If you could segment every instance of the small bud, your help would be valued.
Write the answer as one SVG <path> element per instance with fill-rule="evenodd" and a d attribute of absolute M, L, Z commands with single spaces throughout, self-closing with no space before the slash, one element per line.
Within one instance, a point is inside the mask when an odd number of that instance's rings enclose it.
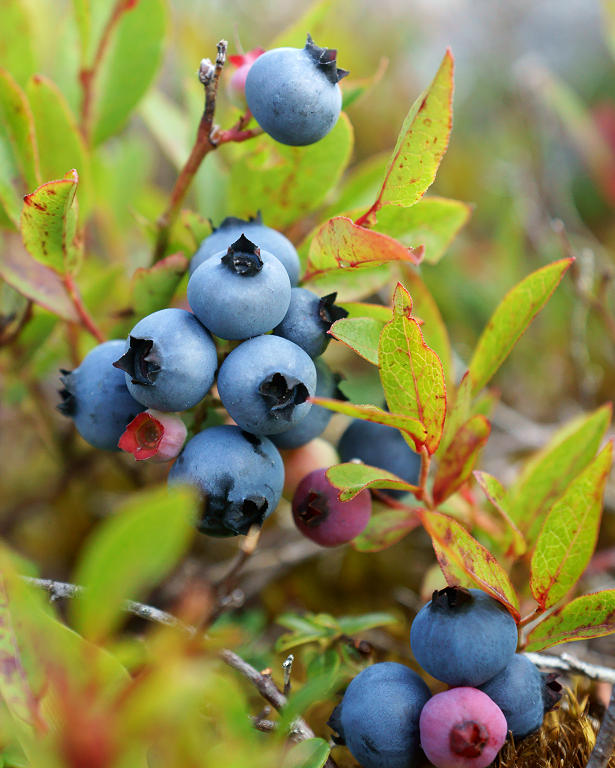
<path fill-rule="evenodd" d="M 187 429 L 180 417 L 167 413 L 163 413 L 149 408 L 135 417 L 127 426 L 118 443 L 119 449 L 133 454 L 137 461 L 151 459 L 155 462 L 165 462 L 174 459 L 181 451 L 187 435 Z"/>

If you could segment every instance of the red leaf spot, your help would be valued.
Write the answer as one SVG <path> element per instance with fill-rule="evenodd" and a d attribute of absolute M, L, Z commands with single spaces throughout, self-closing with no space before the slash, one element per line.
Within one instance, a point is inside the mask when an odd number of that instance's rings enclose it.
<path fill-rule="evenodd" d="M 420 112 L 426 107 L 427 103 L 427 95 L 423 100 L 418 110 L 418 112 Z"/>

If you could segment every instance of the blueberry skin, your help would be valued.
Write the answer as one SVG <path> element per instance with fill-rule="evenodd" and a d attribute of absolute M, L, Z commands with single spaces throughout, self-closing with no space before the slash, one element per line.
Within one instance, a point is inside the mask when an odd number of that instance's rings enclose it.
<path fill-rule="evenodd" d="M 314 363 L 304 351 L 290 341 L 276 336 L 266 335 L 247 340 L 234 349 L 224 361 L 219 371 L 217 384 L 220 399 L 231 417 L 241 428 L 254 434 L 263 435 L 277 434 L 289 429 L 306 417 L 312 405 L 305 400 L 315 394 L 317 374 Z"/>
<path fill-rule="evenodd" d="M 302 446 L 322 434 L 333 415 L 332 411 L 319 405 L 313 404 L 310 411 L 301 421 L 282 433 L 268 436 L 279 449 L 290 449 Z M 321 397 L 333 397 L 337 388 L 337 381 L 336 377 L 324 361 L 318 359 L 313 361 L 316 369 L 317 378 L 315 395 Z"/>
<path fill-rule="evenodd" d="M 336 294 L 331 294 L 322 298 L 308 289 L 296 287 L 292 289 L 289 307 L 282 321 L 274 330 L 275 334 L 294 342 L 305 350 L 310 357 L 314 358 L 323 354 L 332 338 L 327 333 L 334 321 L 346 316 L 347 312 L 334 304 Z"/>
<path fill-rule="evenodd" d="M 542 674 L 539 670 L 526 656 L 515 654 L 507 666 L 494 677 L 478 688 L 486 694 L 500 707 L 506 719 L 508 729 L 516 739 L 520 739 L 536 731 L 541 727 L 545 714 L 559 698 L 558 694 L 561 687 L 546 675 Z"/>
<path fill-rule="evenodd" d="M 253 116 L 263 130 L 280 143 L 293 146 L 303 146 L 317 142 L 332 130 L 340 114 L 342 103 L 342 94 L 337 82 L 345 73 L 335 67 L 335 51 L 327 51 L 314 45 L 310 37 L 304 49 L 284 47 L 270 50 L 258 58 L 249 70 L 245 86 L 246 101 Z M 323 60 L 315 50 L 325 52 Z"/>
<path fill-rule="evenodd" d="M 280 499 L 284 482 L 284 466 L 278 451 L 268 439 L 244 432 L 239 427 L 224 425 L 209 428 L 197 434 L 188 442 L 171 468 L 168 478 L 169 484 L 187 483 L 196 487 L 204 496 L 203 513 L 197 526 L 200 532 L 213 536 L 224 537 L 247 533 L 252 525 L 260 525 L 275 509 Z"/>
<path fill-rule="evenodd" d="M 147 407 L 169 412 L 182 411 L 190 408 L 202 400 L 212 386 L 217 366 L 217 351 L 211 336 L 192 313 L 179 308 L 167 308 L 150 314 L 137 323 L 131 331 L 126 346 L 126 351 L 122 359 L 117 361 L 119 367 L 126 372 L 126 386 L 135 399 Z"/>
<path fill-rule="evenodd" d="M 411 484 L 417 485 L 419 478 L 421 461 L 420 456 L 409 447 L 399 430 L 388 426 L 362 420 L 354 419 L 347 428 L 340 439 L 338 450 L 342 462 L 347 462 L 353 459 L 360 459 L 363 463 L 384 469 L 394 474 Z M 404 495 L 404 491 L 387 490 L 386 493 L 396 498 Z"/>
<path fill-rule="evenodd" d="M 419 723 L 420 713 L 431 694 L 426 684 L 413 670 L 395 662 L 385 662 L 375 664 L 365 669 L 351 681 L 337 710 L 329 722 L 340 734 L 355 759 L 365 768 L 414 768 L 419 765 Z"/>
<path fill-rule="evenodd" d="M 126 427 L 145 408 L 132 397 L 127 388 L 124 373 L 113 367 L 113 363 L 123 352 L 125 345 L 124 340 L 112 340 L 100 344 L 89 352 L 79 366 L 71 372 L 63 371 L 62 382 L 65 388 L 59 392 L 63 400 L 57 407 L 63 414 L 72 418 L 79 433 L 90 445 L 102 450 L 119 451 L 118 442 Z"/>
<path fill-rule="evenodd" d="M 285 315 L 291 299 L 291 287 L 289 277 L 281 262 L 270 253 L 261 249 L 259 256 L 263 266 L 253 275 L 237 274 L 222 261 L 228 251 L 222 251 L 203 263 L 190 277 L 187 292 L 188 302 L 195 315 L 211 333 L 225 340 L 240 340 L 270 332 Z"/>
<path fill-rule="evenodd" d="M 298 283 L 300 272 L 300 263 L 298 254 L 292 243 L 281 233 L 263 224 L 260 213 L 255 217 L 247 220 L 231 217 L 224 219 L 220 225 L 213 233 L 203 240 L 199 248 L 193 257 L 190 264 L 190 275 L 205 261 L 213 255 L 225 250 L 243 234 L 262 249 L 271 253 L 282 263 L 288 274 L 292 287 Z"/>
<path fill-rule="evenodd" d="M 419 611 L 411 626 L 410 643 L 417 662 L 433 677 L 452 686 L 479 687 L 505 668 L 515 653 L 518 638 L 516 623 L 506 608 L 486 593 L 477 589 L 468 590 L 458 587 L 448 587 L 434 593 L 432 600 Z"/>

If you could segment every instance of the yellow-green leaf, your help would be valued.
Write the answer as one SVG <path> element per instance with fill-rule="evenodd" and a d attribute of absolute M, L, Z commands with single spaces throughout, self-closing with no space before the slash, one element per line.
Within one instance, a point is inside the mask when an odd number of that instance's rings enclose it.
<path fill-rule="evenodd" d="M 422 423 L 426 431 L 425 446 L 432 455 L 437 448 L 442 434 L 446 411 L 446 390 L 442 365 L 436 353 L 425 344 L 418 321 L 412 316 L 412 300 L 406 289 L 398 282 L 394 297 L 394 317 L 384 328 L 381 334 L 378 353 L 381 379 L 388 406 L 392 411 L 412 417 Z"/>
<path fill-rule="evenodd" d="M 24 245 L 34 258 L 41 264 L 51 268 L 61 275 L 74 271 L 79 262 L 80 254 L 80 245 L 76 240 L 77 215 L 75 197 L 79 177 L 76 170 L 68 171 L 64 178 L 43 184 L 30 194 L 25 196 L 21 217 L 21 228 Z"/>
<path fill-rule="evenodd" d="M 596 545 L 602 509 L 603 492 L 613 459 L 613 445 L 610 441 L 588 467 L 571 482 L 559 500 L 555 502 L 548 514 L 538 537 L 531 562 L 530 585 L 533 594 L 541 608 L 550 608 L 566 595 L 579 579 L 590 560 Z"/>
<path fill-rule="evenodd" d="M 497 478 L 485 472 L 475 471 L 473 474 L 486 497 L 505 523 L 506 528 L 501 537 L 501 546 L 506 555 L 518 557 L 524 554 L 527 549 L 527 545 L 522 534 L 508 513 L 506 502 L 506 491 Z"/>
<path fill-rule="evenodd" d="M 399 542 L 409 533 L 420 525 L 421 521 L 418 510 L 406 507 L 402 509 L 381 507 L 380 512 L 374 509 L 368 524 L 361 534 L 351 541 L 351 546 L 358 552 L 377 552 L 388 548 Z"/>
<path fill-rule="evenodd" d="M 504 298 L 495 311 L 478 342 L 469 366 L 469 370 L 474 394 L 478 393 L 489 381 L 501 365 L 534 318 L 544 306 L 560 282 L 564 274 L 573 262 L 573 258 L 566 258 L 548 265 L 532 273 L 512 289 Z"/>
<path fill-rule="evenodd" d="M 19 85 L 23 86 L 36 68 L 33 38 L 32 23 L 30 17 L 29 4 L 23 0 L 3 0 L 1 7 L 0 40 L 0 63 L 12 76 Z"/>
<path fill-rule="evenodd" d="M 341 501 L 349 501 L 363 491 L 369 488 L 376 489 L 394 489 L 413 493 L 418 490 L 417 486 L 411 485 L 394 474 L 380 468 L 358 463 L 348 462 L 331 467 L 325 472 L 331 484 L 340 490 L 338 496 Z"/>
<path fill-rule="evenodd" d="M 607 589 L 599 592 L 581 596 L 551 613 L 532 629 L 527 638 L 527 644 L 524 650 L 537 651 L 566 642 L 603 636 L 615 633 L 615 589 Z"/>
<path fill-rule="evenodd" d="M 350 348 L 366 360 L 374 365 L 378 365 L 378 348 L 380 336 L 385 323 L 370 317 L 355 317 L 353 318 L 343 318 L 335 322 L 329 330 L 330 335 Z"/>
<path fill-rule="evenodd" d="M 515 618 L 519 619 L 519 601 L 513 586 L 506 572 L 493 555 L 481 544 L 454 518 L 435 511 L 422 510 L 421 515 L 423 524 L 432 541 L 436 556 L 449 585 L 458 583 L 456 574 L 459 569 L 477 586 L 490 594 L 508 607 Z"/>

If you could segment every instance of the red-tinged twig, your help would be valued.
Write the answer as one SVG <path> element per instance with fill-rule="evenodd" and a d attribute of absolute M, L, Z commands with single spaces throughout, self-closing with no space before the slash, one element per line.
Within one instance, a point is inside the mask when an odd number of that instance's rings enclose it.
<path fill-rule="evenodd" d="M 223 131 L 214 126 L 214 118 L 219 80 L 226 59 L 227 41 L 221 40 L 217 46 L 217 55 L 215 63 L 206 58 L 200 63 L 199 78 L 205 89 L 205 107 L 197 131 L 196 139 L 189 156 L 178 176 L 170 196 L 168 205 L 157 221 L 157 236 L 152 261 L 157 262 L 164 256 L 169 237 L 170 230 L 180 211 L 183 202 L 191 184 L 203 160 L 208 153 L 229 142 L 242 142 L 261 133 L 261 129 L 246 129 L 252 115 L 247 111 L 231 129 Z"/>
<path fill-rule="evenodd" d="M 544 613 L 544 609 L 538 606 L 533 612 L 522 618 L 519 622 L 518 626 L 522 627 L 526 626 L 537 619 Z"/>
<path fill-rule="evenodd" d="M 64 277 L 64 284 L 84 328 L 90 332 L 99 343 L 105 342 L 105 338 L 94 322 L 84 305 L 81 296 L 71 274 L 67 273 Z"/>
<path fill-rule="evenodd" d="M 81 129 L 84 139 L 88 142 L 91 128 L 92 114 L 92 105 L 94 90 L 94 82 L 105 54 L 110 42 L 113 31 L 124 13 L 134 7 L 136 0 L 117 0 L 108 18 L 97 47 L 91 66 L 80 70 L 79 77 L 83 93 L 81 109 Z"/>
<path fill-rule="evenodd" d="M 423 501 L 428 509 L 434 509 L 434 504 L 427 488 L 427 482 L 431 461 L 431 456 L 428 451 L 426 446 L 422 446 L 421 451 L 421 467 L 419 481 L 419 492 L 416 494 L 419 499 Z"/>

